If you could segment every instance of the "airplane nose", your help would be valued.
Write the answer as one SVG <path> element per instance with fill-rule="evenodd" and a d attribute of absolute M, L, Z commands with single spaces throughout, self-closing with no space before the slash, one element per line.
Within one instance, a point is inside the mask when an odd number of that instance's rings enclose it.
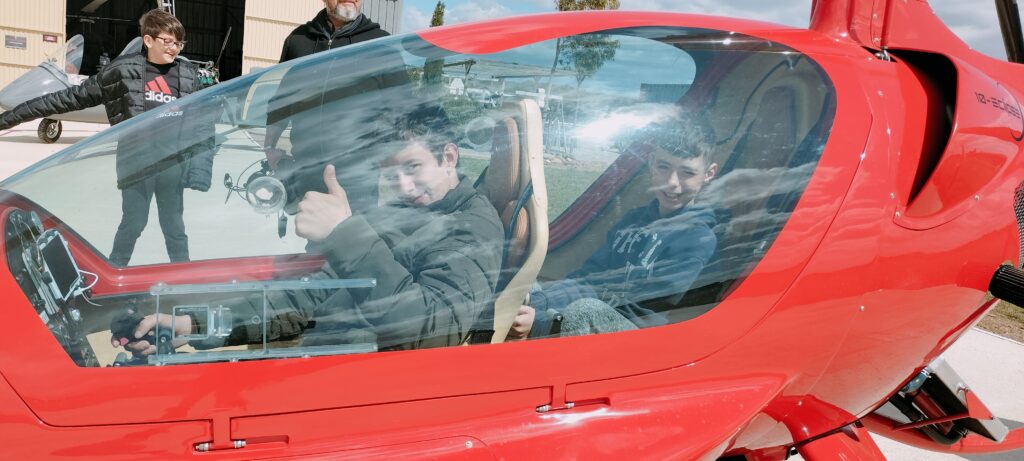
<path fill-rule="evenodd" d="M 19 104 L 34 98 L 71 87 L 64 74 L 51 65 L 43 64 L 30 70 L 0 90 L 0 106 L 5 110 L 10 110 Z"/>

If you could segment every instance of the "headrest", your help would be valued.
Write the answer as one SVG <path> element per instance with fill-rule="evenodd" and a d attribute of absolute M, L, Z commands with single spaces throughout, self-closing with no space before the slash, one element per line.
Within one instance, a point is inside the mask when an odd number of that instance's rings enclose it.
<path fill-rule="evenodd" d="M 493 153 L 484 180 L 485 192 L 495 209 L 501 210 L 508 202 L 517 200 L 520 187 L 519 181 L 521 168 L 520 157 L 520 148 L 518 126 L 515 120 L 511 118 L 507 118 L 497 123 L 494 132 L 492 145 Z"/>
<path fill-rule="evenodd" d="M 763 94 L 755 118 L 749 127 L 747 145 L 751 147 L 750 152 L 744 152 L 745 157 L 740 159 L 741 167 L 752 168 L 769 168 L 783 166 L 787 164 L 796 146 L 796 96 L 792 88 L 782 87 L 775 87 L 768 90 Z"/>

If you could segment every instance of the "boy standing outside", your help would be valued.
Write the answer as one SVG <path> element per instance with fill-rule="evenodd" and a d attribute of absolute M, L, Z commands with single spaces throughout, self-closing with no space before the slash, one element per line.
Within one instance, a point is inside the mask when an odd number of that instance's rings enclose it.
<path fill-rule="evenodd" d="M 710 259 L 718 243 L 712 229 L 717 224 L 716 213 L 711 207 L 694 203 L 698 193 L 715 176 L 718 166 L 709 159 L 714 144 L 710 129 L 700 120 L 676 115 L 642 129 L 632 149 L 647 156 L 653 199 L 649 205 L 628 211 L 610 230 L 603 245 L 585 261 L 582 267 L 559 280 L 531 293 L 529 304 L 521 306 L 508 335 L 509 340 L 554 336 L 567 336 L 627 330 L 666 324 L 664 316 L 640 306 L 643 301 L 685 293 Z"/>
<path fill-rule="evenodd" d="M 122 194 L 122 218 L 115 235 L 110 260 L 115 267 L 127 265 L 134 250 L 135 244 L 148 220 L 150 202 L 156 197 L 160 224 L 170 261 L 189 261 L 188 241 L 183 222 L 183 187 L 205 191 L 209 189 L 212 175 L 214 125 L 208 114 L 196 114 L 186 128 L 185 114 L 173 103 L 179 98 L 198 91 L 205 86 L 199 79 L 199 66 L 177 58 L 184 46 L 185 29 L 176 17 L 161 9 L 154 9 L 140 17 L 140 30 L 145 46 L 141 54 L 120 56 L 82 84 L 25 102 L 0 116 L 0 129 L 6 129 L 30 120 L 104 104 L 109 122 L 112 126 L 150 110 L 167 105 L 162 126 L 167 128 L 140 136 L 119 139 L 116 154 L 117 185 Z M 188 145 L 184 150 L 169 152 L 158 147 Z M 183 142 L 179 138 L 183 132 L 196 141 Z"/>

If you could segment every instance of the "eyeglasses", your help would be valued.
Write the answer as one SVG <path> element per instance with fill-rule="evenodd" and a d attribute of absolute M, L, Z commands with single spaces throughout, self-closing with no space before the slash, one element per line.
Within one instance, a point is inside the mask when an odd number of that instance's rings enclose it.
<path fill-rule="evenodd" d="M 175 39 L 162 37 L 157 36 L 153 38 L 160 40 L 166 47 L 175 47 L 180 50 L 184 48 L 187 42 L 185 41 L 176 41 Z"/>

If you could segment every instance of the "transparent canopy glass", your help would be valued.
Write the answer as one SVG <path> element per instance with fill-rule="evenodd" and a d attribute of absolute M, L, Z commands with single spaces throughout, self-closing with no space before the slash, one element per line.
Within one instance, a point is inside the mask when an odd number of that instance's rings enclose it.
<path fill-rule="evenodd" d="M 217 266 L 208 284 L 258 280 L 303 280 L 295 270 L 267 269 L 266 258 L 309 254 L 304 267 L 324 296 L 307 297 L 281 287 L 230 294 L 198 288 L 94 298 L 103 313 L 121 310 L 129 304 L 143 314 L 191 315 L 200 334 L 229 331 L 213 344 L 190 338 L 207 355 L 189 360 L 180 356 L 187 347 L 161 353 L 145 363 L 171 363 L 268 357 L 266 350 L 293 350 L 272 357 L 306 355 L 314 345 L 333 354 L 458 345 L 494 325 L 495 301 L 526 261 L 540 261 L 530 282 L 536 294 L 568 280 L 588 286 L 588 294 L 614 309 L 626 304 L 644 311 L 639 320 L 626 316 L 639 328 L 689 320 L 716 306 L 768 250 L 802 194 L 830 133 L 835 109 L 833 87 L 823 70 L 810 58 L 778 43 L 715 30 L 645 27 L 571 36 L 484 55 L 454 54 L 412 36 L 391 37 L 299 59 L 226 82 L 131 119 L 72 146 L 0 184 L 1 189 L 25 198 L 61 223 L 61 229 L 106 262 L 122 215 L 123 189 L 173 168 L 207 176 L 208 188 L 182 182 L 189 260 Z M 327 239 L 310 243 L 295 227 L 311 194 L 336 195 L 324 171 L 331 164 L 354 216 L 367 225 L 355 231 L 344 222 Z M 685 148 L 653 139 L 689 131 L 671 123 L 697 120 L 708 134 L 710 150 L 695 171 L 657 164 L 658 156 Z M 156 287 L 164 270 L 171 271 L 156 203 L 125 271 L 146 265 Z M 682 252 L 663 264 L 622 260 L 580 275 L 597 253 L 625 248 L 618 238 L 639 242 L 661 232 L 658 242 Z M 665 190 L 665 181 L 684 182 L 683 174 L 702 177 L 680 212 L 667 213 L 665 205 L 681 195 Z M 367 274 L 359 264 L 379 263 L 375 245 L 382 245 L 394 271 Z M 449 183 L 443 175 L 451 145 L 456 153 L 457 181 Z M 416 125 L 424 112 L 438 114 L 442 128 Z M 410 163 L 414 143 L 437 162 Z M 514 219 L 539 196 L 546 209 L 522 213 L 528 226 Z M 110 337 L 106 320 L 92 322 L 89 334 Z M 474 186 L 488 209 L 473 206 Z M 218 326 L 203 323 L 230 310 Z M 340 287 L 354 279 L 377 285 Z M 707 232 L 695 234 L 692 230 L 696 218 Z M 551 336 L 558 332 L 545 329 L 529 337 Z M 261 353 L 239 356 L 237 348 Z M 653 247 L 644 258 L 658 259 Z"/>

